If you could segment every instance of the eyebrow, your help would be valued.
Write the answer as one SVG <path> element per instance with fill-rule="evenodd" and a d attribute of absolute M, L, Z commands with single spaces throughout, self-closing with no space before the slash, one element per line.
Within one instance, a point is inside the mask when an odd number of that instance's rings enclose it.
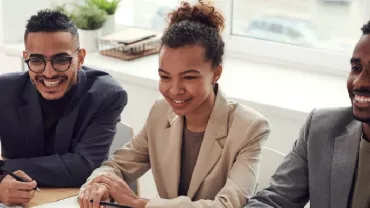
<path fill-rule="evenodd" d="M 182 75 L 189 73 L 195 73 L 199 74 L 201 73 L 197 70 L 193 69 L 189 69 L 189 70 L 184 71 L 179 74 L 183 74 Z M 170 73 L 160 68 L 159 67 L 158 72 L 162 72 L 167 74 L 171 74 Z"/>
<path fill-rule="evenodd" d="M 69 56 L 71 55 L 65 52 L 60 52 L 62 53 L 55 54 L 50 57 L 65 56 Z M 42 54 L 30 54 L 30 58 L 35 57 L 39 58 L 40 57 L 45 58 L 46 56 Z"/>
<path fill-rule="evenodd" d="M 360 63 L 361 61 L 361 59 L 357 58 L 351 58 L 350 61 L 350 63 Z"/>

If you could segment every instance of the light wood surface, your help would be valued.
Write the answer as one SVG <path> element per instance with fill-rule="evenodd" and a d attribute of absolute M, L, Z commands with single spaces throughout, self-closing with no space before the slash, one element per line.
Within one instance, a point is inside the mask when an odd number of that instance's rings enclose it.
<path fill-rule="evenodd" d="M 24 206 L 24 208 L 28 208 L 53 202 L 57 201 L 74 196 L 78 195 L 79 191 L 79 188 L 39 188 L 43 191 L 42 192 L 38 192 L 38 191 L 35 192 L 35 196 L 29 203 Z"/>

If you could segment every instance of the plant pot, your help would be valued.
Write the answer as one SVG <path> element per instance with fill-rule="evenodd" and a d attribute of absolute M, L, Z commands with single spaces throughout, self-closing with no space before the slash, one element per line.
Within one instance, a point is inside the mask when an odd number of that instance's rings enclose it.
<path fill-rule="evenodd" d="M 102 34 L 103 36 L 106 35 L 114 33 L 116 28 L 115 14 L 111 14 L 113 15 L 108 15 L 106 20 L 102 28 Z"/>
<path fill-rule="evenodd" d="M 99 50 L 98 45 L 98 40 L 102 35 L 102 28 L 95 30 L 88 30 L 78 29 L 79 33 L 80 47 L 86 49 L 86 51 L 91 52 L 96 52 Z"/>

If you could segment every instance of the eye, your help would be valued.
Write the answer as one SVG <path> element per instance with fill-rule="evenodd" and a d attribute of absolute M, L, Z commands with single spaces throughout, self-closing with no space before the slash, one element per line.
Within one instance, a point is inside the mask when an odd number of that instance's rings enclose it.
<path fill-rule="evenodd" d="M 362 71 L 362 66 L 361 65 L 353 64 L 352 63 L 351 70 L 351 71 L 355 72 L 359 72 Z"/>
<path fill-rule="evenodd" d="M 184 79 L 190 80 L 198 78 L 199 77 L 191 76 L 185 76 Z"/>
<path fill-rule="evenodd" d="M 44 64 L 44 60 L 40 58 L 31 58 L 30 60 L 30 64 L 35 65 L 39 65 Z"/>
<path fill-rule="evenodd" d="M 68 57 L 57 57 L 53 59 L 53 63 L 56 64 L 64 65 L 65 64 L 69 64 L 70 60 Z"/>
<path fill-rule="evenodd" d="M 160 75 L 160 79 L 165 80 L 167 80 L 171 78 L 168 76 Z"/>

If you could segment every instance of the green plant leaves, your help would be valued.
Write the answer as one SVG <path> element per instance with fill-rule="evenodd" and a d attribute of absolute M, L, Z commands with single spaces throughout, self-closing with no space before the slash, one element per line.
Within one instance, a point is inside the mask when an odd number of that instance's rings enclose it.
<path fill-rule="evenodd" d="M 109 15 L 115 14 L 117 8 L 119 3 L 122 1 L 120 0 L 87 0 L 85 1 L 89 4 L 95 5 L 99 8 L 103 10 Z"/>

